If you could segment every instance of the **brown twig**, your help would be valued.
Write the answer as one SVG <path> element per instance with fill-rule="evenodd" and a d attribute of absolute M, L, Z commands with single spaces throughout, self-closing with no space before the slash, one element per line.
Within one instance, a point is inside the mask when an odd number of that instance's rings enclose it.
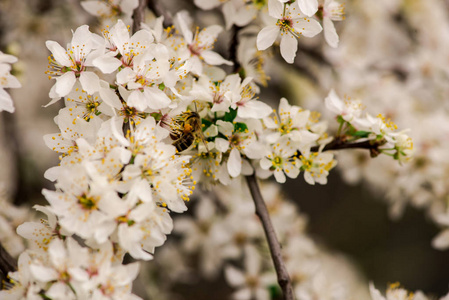
<path fill-rule="evenodd" d="M 17 270 L 17 263 L 15 259 L 6 251 L 0 243 L 0 274 L 1 284 L 0 286 L 2 290 L 4 287 L 4 281 L 9 282 L 7 277 L 9 272 L 13 272 Z"/>
<path fill-rule="evenodd" d="M 269 247 L 271 255 L 276 272 L 278 281 L 283 293 L 284 300 L 294 300 L 294 298 L 291 280 L 282 257 L 281 246 L 278 240 L 265 203 L 261 194 L 255 174 L 246 177 L 247 182 L 256 208 L 256 214 L 259 218 L 262 224 Z M 241 27 L 233 25 L 229 51 L 229 59 L 234 63 L 233 72 L 239 72 L 241 67 L 237 59 L 238 37 Z"/>
<path fill-rule="evenodd" d="M 290 278 L 282 257 L 281 246 L 278 240 L 267 209 L 266 205 L 264 201 L 255 175 L 245 176 L 256 208 L 256 213 L 262 223 L 276 272 L 279 284 L 283 292 L 284 300 L 293 300 L 294 298 L 292 286 Z"/>
<path fill-rule="evenodd" d="M 239 32 L 243 28 L 235 25 L 233 25 L 232 30 L 232 36 L 229 51 L 229 60 L 230 60 L 234 63 L 233 68 L 233 72 L 237 74 L 240 70 L 241 66 L 237 58 L 237 52 L 238 42 L 239 42 L 238 38 Z"/>
<path fill-rule="evenodd" d="M 144 21 L 145 17 L 145 8 L 147 4 L 147 0 L 139 0 L 139 4 L 137 8 L 134 10 L 132 18 L 133 18 L 133 34 L 141 29 L 141 25 Z"/>
<path fill-rule="evenodd" d="M 165 9 L 160 3 L 158 0 L 149 0 L 148 3 L 148 8 L 153 11 L 156 16 L 162 16 L 165 18 L 164 19 L 163 23 L 164 27 L 169 27 L 173 25 L 173 19 L 171 15 Z"/>
<path fill-rule="evenodd" d="M 341 139 L 338 139 L 338 138 L 333 141 L 325 146 L 322 151 L 340 150 L 347 149 L 365 149 L 369 150 L 372 157 L 376 157 L 380 152 L 379 151 L 379 147 L 385 144 L 386 141 L 382 140 L 378 141 L 365 141 L 353 143 L 348 143 Z M 311 148 L 312 153 L 313 152 L 318 152 L 319 150 L 319 146 L 315 146 Z"/>

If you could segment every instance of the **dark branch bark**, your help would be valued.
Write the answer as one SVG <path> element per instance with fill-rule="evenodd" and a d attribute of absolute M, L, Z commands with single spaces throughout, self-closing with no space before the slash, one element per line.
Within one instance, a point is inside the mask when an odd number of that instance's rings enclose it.
<path fill-rule="evenodd" d="M 1 244 L 0 245 L 0 277 L 1 281 L 0 288 L 3 289 L 4 287 L 4 282 L 9 282 L 7 276 L 9 272 L 13 272 L 17 270 L 17 263 L 15 259 L 5 250 Z"/>
<path fill-rule="evenodd" d="M 240 31 L 242 27 L 237 26 L 233 24 L 232 31 L 232 37 L 229 50 L 229 60 L 233 62 L 234 63 L 233 70 L 234 73 L 238 73 L 240 70 L 241 66 L 237 59 L 237 54 L 238 40 L 238 36 Z"/>
<path fill-rule="evenodd" d="M 293 300 L 294 298 L 292 286 L 290 278 L 282 257 L 281 246 L 278 240 L 265 203 L 261 194 L 255 174 L 246 177 L 247 182 L 256 208 L 256 213 L 262 223 L 267 240 L 279 283 L 283 293 L 284 300 Z"/>
<path fill-rule="evenodd" d="M 15 259 L 8 253 L 4 247 L 0 244 L 0 270 L 5 274 L 16 271 L 17 269 L 17 263 Z"/>
<path fill-rule="evenodd" d="M 133 18 L 133 34 L 141 29 L 141 23 L 143 23 L 145 18 L 145 8 L 147 4 L 147 0 L 139 0 L 139 4 L 137 8 L 134 10 L 132 18 Z"/>
<path fill-rule="evenodd" d="M 348 143 L 340 139 L 336 139 L 330 143 L 325 146 L 322 151 L 340 150 L 345 149 L 365 149 L 369 150 L 372 157 L 375 157 L 380 154 L 379 147 L 385 144 L 385 140 L 375 141 L 367 141 L 352 143 Z M 316 152 L 319 150 L 319 146 L 315 146 L 311 148 L 311 151 Z"/>
<path fill-rule="evenodd" d="M 13 176 L 11 176 L 12 180 L 14 183 L 12 198 L 14 204 L 19 205 L 25 202 L 28 197 L 27 193 L 28 189 L 26 186 L 24 178 L 22 163 L 21 161 L 22 153 L 19 140 L 19 135 L 17 131 L 16 116 L 7 112 L 2 112 L 3 133 L 5 136 L 5 140 L 9 141 L 7 144 L 11 155 L 11 159 L 14 163 L 14 167 Z"/>
<path fill-rule="evenodd" d="M 173 19 L 171 15 L 165 9 L 160 3 L 158 0 L 149 0 L 148 3 L 148 8 L 153 11 L 156 16 L 158 17 L 162 16 L 165 18 L 164 19 L 163 23 L 164 27 L 169 27 L 173 25 Z"/>

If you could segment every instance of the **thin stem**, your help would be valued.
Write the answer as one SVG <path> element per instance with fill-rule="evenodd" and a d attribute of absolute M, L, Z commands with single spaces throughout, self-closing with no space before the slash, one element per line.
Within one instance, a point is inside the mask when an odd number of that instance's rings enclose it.
<path fill-rule="evenodd" d="M 134 10 L 132 18 L 133 18 L 133 33 L 135 33 L 141 29 L 141 25 L 144 21 L 145 17 L 145 8 L 147 4 L 147 0 L 139 0 L 139 4 L 135 10 Z"/>
<path fill-rule="evenodd" d="M 278 240 L 273 226 L 265 203 L 259 188 L 257 180 L 254 174 L 246 177 L 247 182 L 256 208 L 256 213 L 262 223 L 276 272 L 279 284 L 283 292 L 284 300 L 293 300 L 294 298 L 292 286 L 290 278 L 282 257 L 281 246 Z"/>
<path fill-rule="evenodd" d="M 340 137 L 342 129 L 343 129 L 343 124 L 344 126 L 345 122 L 340 122 L 340 124 L 336 135 L 338 136 L 336 137 Z"/>
<path fill-rule="evenodd" d="M 165 9 L 160 3 L 160 1 L 156 0 L 148 0 L 148 8 L 154 12 L 154 14 L 158 17 L 162 16 L 165 18 L 164 19 L 163 23 L 164 27 L 169 27 L 173 25 L 173 20 L 171 15 Z"/>

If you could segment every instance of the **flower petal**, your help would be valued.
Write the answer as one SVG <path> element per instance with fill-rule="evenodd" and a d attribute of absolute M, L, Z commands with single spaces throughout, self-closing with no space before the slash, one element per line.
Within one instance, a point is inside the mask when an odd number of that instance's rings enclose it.
<path fill-rule="evenodd" d="M 145 88 L 143 93 L 145 97 L 147 105 L 152 109 L 160 109 L 168 107 L 168 106 L 171 102 L 170 98 L 162 91 L 158 88 L 151 87 L 149 88 Z"/>
<path fill-rule="evenodd" d="M 191 44 L 193 41 L 193 34 L 191 30 L 189 29 L 188 22 L 186 22 L 186 18 L 188 18 L 188 14 L 184 11 L 182 11 L 176 14 L 176 19 L 179 25 L 181 32 L 182 33 L 187 44 Z"/>
<path fill-rule="evenodd" d="M 236 268 L 232 266 L 226 266 L 225 269 L 225 276 L 227 281 L 231 286 L 236 287 L 242 286 L 245 284 L 246 280 L 244 275 L 241 271 Z"/>
<path fill-rule="evenodd" d="M 96 58 L 93 61 L 93 65 L 101 70 L 104 74 L 109 74 L 113 72 L 122 65 L 121 61 L 114 57 L 113 58 L 114 52 L 109 52 L 109 53 Z"/>
<path fill-rule="evenodd" d="M 444 250 L 448 248 L 449 248 L 449 229 L 446 229 L 438 234 L 432 241 L 432 247 L 439 250 Z"/>
<path fill-rule="evenodd" d="M 66 49 L 65 49 L 56 42 L 52 41 L 47 41 L 46 43 L 46 47 L 51 51 L 55 60 L 60 64 L 64 66 L 71 66 L 71 62 L 67 53 Z"/>
<path fill-rule="evenodd" d="M 268 26 L 262 29 L 259 33 L 257 37 L 257 49 L 260 50 L 264 50 L 271 46 L 275 41 L 279 33 L 279 27 L 275 25 L 271 25 L 273 26 Z"/>
<path fill-rule="evenodd" d="M 79 79 L 83 89 L 89 94 L 92 94 L 100 90 L 100 81 L 99 76 L 92 72 L 82 72 Z"/>
<path fill-rule="evenodd" d="M 316 0 L 297 0 L 300 2 L 298 2 L 300 10 L 306 15 L 310 17 L 314 15 L 318 10 L 318 1 Z"/>
<path fill-rule="evenodd" d="M 280 46 L 281 55 L 285 60 L 288 63 L 292 64 L 296 55 L 297 47 L 298 43 L 296 37 L 289 33 L 282 35 Z"/>
<path fill-rule="evenodd" d="M 211 51 L 203 51 L 201 54 L 201 56 L 206 63 L 210 65 L 220 65 L 224 64 L 229 65 L 233 65 L 233 62 L 226 60 L 220 55 L 218 53 Z"/>
<path fill-rule="evenodd" d="M 56 78 L 56 86 L 55 91 L 60 97 L 64 97 L 69 94 L 73 87 L 76 81 L 76 77 L 74 73 L 72 72 L 67 72 L 61 76 Z"/>
<path fill-rule="evenodd" d="M 318 34 L 322 31 L 322 27 L 320 23 L 317 20 L 313 19 L 306 18 L 303 18 L 296 20 L 293 25 L 294 30 L 299 33 L 307 37 L 312 37 Z"/>
<path fill-rule="evenodd" d="M 269 15 L 274 18 L 277 19 L 281 19 L 283 15 L 284 5 L 284 4 L 277 0 L 269 0 L 268 3 L 268 7 Z"/>
<path fill-rule="evenodd" d="M 331 47 L 336 48 L 338 47 L 339 41 L 339 37 L 337 33 L 334 25 L 332 21 L 328 18 L 324 18 L 323 20 L 324 32 L 324 36 L 326 41 Z"/>
<path fill-rule="evenodd" d="M 284 173 L 281 169 L 276 169 L 274 172 L 274 176 L 277 182 L 281 183 L 285 183 L 286 181 L 286 177 Z"/>
<path fill-rule="evenodd" d="M 238 108 L 237 112 L 239 117 L 244 118 L 252 118 L 259 119 L 264 118 L 271 114 L 272 110 L 272 108 L 268 105 L 261 101 L 252 100 L 254 101 L 249 101 L 243 106 L 238 107 Z"/>
<path fill-rule="evenodd" d="M 240 175 L 242 166 L 240 152 L 236 149 L 235 148 L 231 150 L 227 164 L 227 168 L 229 173 L 231 177 L 236 177 Z"/>

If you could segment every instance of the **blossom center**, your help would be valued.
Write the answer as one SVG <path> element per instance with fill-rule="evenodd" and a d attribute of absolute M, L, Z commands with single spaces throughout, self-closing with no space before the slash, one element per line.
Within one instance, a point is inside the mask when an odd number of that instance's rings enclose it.
<path fill-rule="evenodd" d="M 219 104 L 223 102 L 224 100 L 224 95 L 222 93 L 216 92 L 214 95 L 214 97 L 213 102 L 217 104 Z"/>
<path fill-rule="evenodd" d="M 292 120 L 289 118 L 286 122 L 282 123 L 280 127 L 279 126 L 279 130 L 281 134 L 282 135 L 287 134 L 291 132 L 293 128 L 292 127 Z"/>
<path fill-rule="evenodd" d="M 97 208 L 98 197 L 89 196 L 85 194 L 84 194 L 78 197 L 78 202 L 84 210 L 96 210 Z"/>
<path fill-rule="evenodd" d="M 273 167 L 276 169 L 282 167 L 283 163 L 283 161 L 282 157 L 278 156 L 277 156 L 273 158 L 272 163 Z"/>
<path fill-rule="evenodd" d="M 247 276 L 246 281 L 247 285 L 251 288 L 256 288 L 258 286 L 259 282 L 258 277 L 256 276 Z"/>
<path fill-rule="evenodd" d="M 283 17 L 283 18 L 278 20 L 277 22 L 277 26 L 279 26 L 281 31 L 284 32 L 286 32 L 291 31 L 293 23 L 292 19 L 288 17 Z"/>

